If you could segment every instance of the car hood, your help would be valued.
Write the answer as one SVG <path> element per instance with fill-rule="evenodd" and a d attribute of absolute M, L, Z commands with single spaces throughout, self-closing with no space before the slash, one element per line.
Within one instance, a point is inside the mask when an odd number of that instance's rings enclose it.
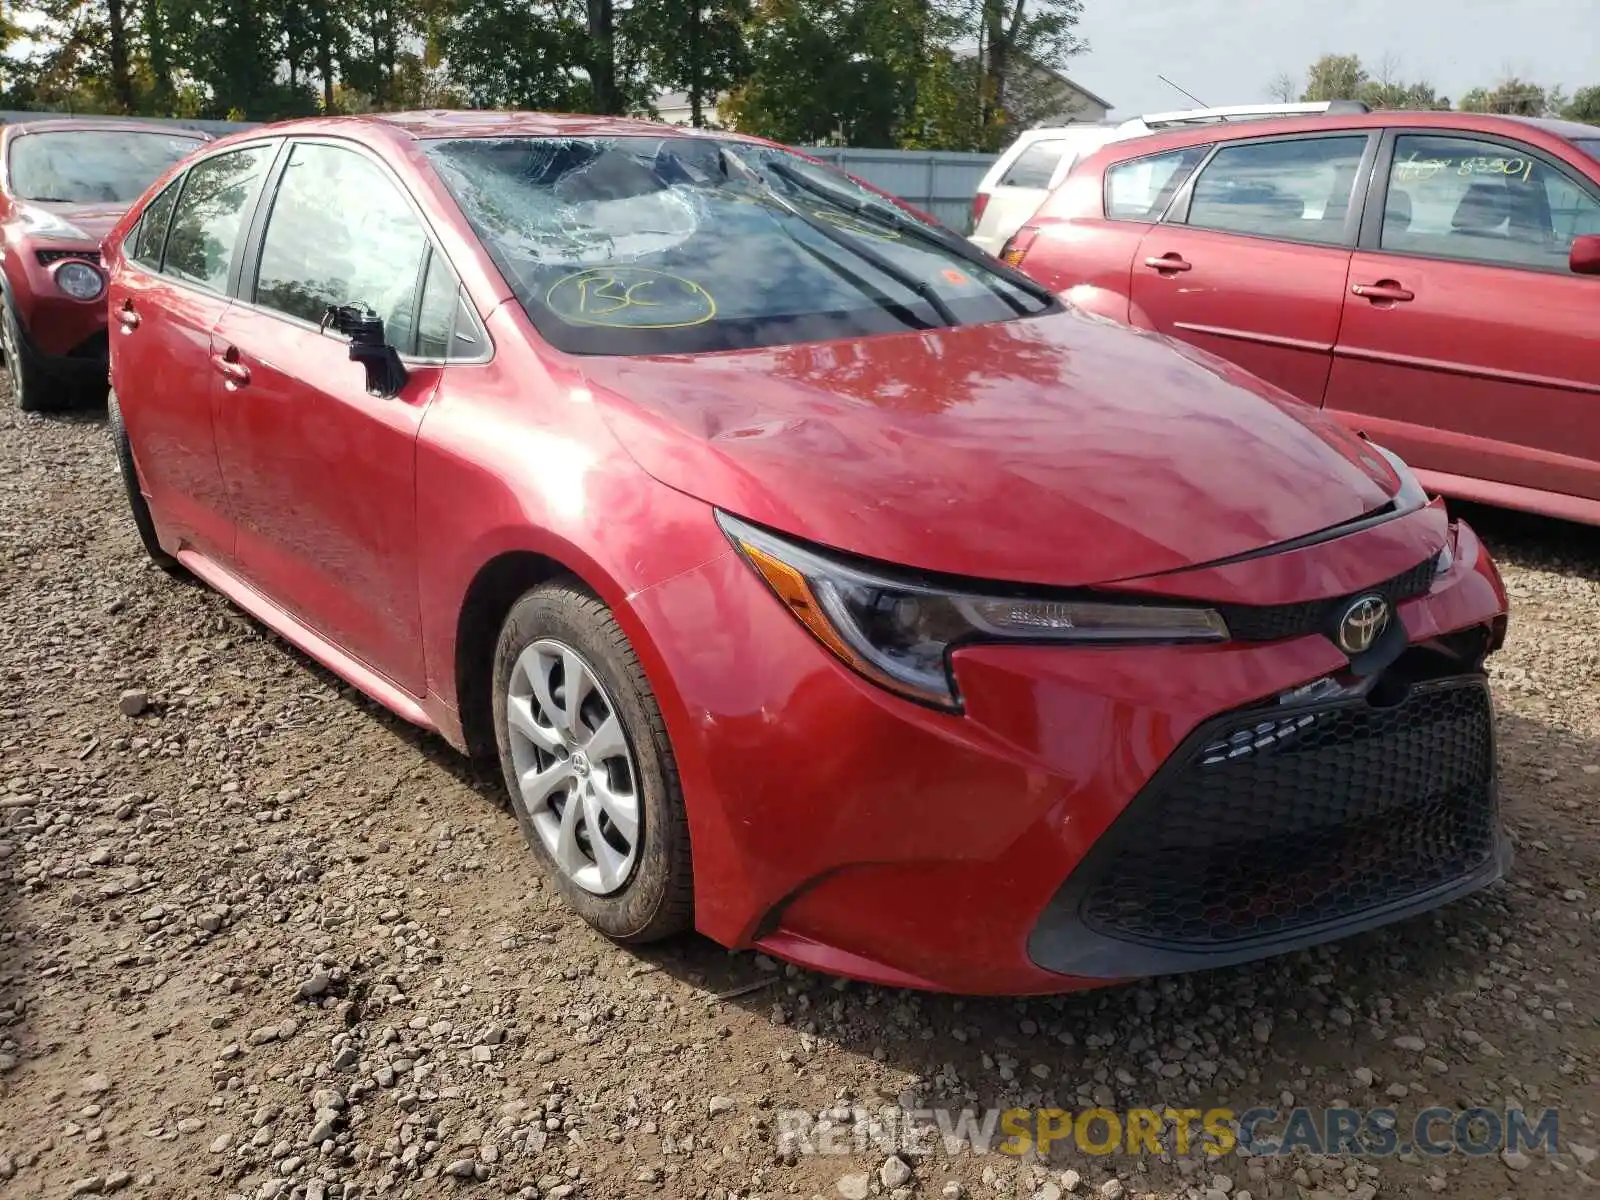
<path fill-rule="evenodd" d="M 1069 313 L 986 325 L 680 358 L 589 358 L 579 368 L 621 442 L 652 477 L 741 517 L 825 546 L 917 569 L 983 579 L 1069 586 L 1112 582 L 1215 561 L 1337 526 L 1385 506 L 1400 482 L 1380 456 L 1322 414 L 1204 352 L 1082 314 Z"/>
<path fill-rule="evenodd" d="M 84 204 L 37 202 L 22 202 L 17 205 L 16 216 L 26 234 L 41 238 L 92 242 L 98 244 L 112 229 L 129 207 L 123 204 Z"/>

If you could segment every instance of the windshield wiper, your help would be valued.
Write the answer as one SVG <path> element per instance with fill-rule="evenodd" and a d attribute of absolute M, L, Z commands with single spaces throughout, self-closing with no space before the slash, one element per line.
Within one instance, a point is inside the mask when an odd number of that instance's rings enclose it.
<path fill-rule="evenodd" d="M 781 161 L 772 161 L 768 165 L 772 171 L 787 182 L 852 214 L 877 221 L 902 234 L 945 251 L 981 269 L 980 278 L 1019 314 L 1027 311 L 1015 299 L 994 286 L 988 276 L 998 274 L 1018 288 L 1052 308 L 1059 302 L 1054 293 L 1003 261 L 984 254 L 960 237 L 906 218 L 886 205 L 865 202 L 812 179 L 803 172 Z"/>
<path fill-rule="evenodd" d="M 725 145 L 718 150 L 725 166 L 730 164 L 736 168 L 740 176 L 754 182 L 772 200 L 815 232 L 869 263 L 881 273 L 924 299 L 947 326 L 959 326 L 961 322 L 949 305 L 928 282 L 823 220 L 818 219 L 792 203 L 768 182 L 761 173 L 744 161 Z"/>

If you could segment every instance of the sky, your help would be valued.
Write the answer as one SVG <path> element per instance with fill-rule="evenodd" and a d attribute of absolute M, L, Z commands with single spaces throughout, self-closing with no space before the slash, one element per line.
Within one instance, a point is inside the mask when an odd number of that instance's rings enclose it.
<path fill-rule="evenodd" d="M 1272 0 L 1084 0 L 1080 30 L 1091 50 L 1068 60 L 1066 74 L 1110 103 L 1117 118 L 1192 106 L 1188 100 L 1155 78 L 1162 73 L 1209 105 L 1266 102 L 1270 81 L 1283 72 L 1301 81 L 1309 64 L 1325 53 L 1356 53 L 1370 70 L 1388 54 L 1405 81 L 1427 80 L 1454 100 L 1475 86 L 1491 86 L 1509 74 L 1542 84 L 1560 83 L 1570 90 L 1600 83 L 1600 0 Z"/>

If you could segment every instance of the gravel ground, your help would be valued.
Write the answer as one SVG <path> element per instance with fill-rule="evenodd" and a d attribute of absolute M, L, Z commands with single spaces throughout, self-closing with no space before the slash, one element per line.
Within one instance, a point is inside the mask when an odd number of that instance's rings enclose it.
<path fill-rule="evenodd" d="M 639 955 L 611 946 L 567 914 L 539 880 L 492 778 L 369 703 L 201 587 L 174 582 L 146 564 L 135 545 L 100 417 L 26 418 L 0 403 L 0 1195 L 297 1198 L 486 1195 L 608 1197 L 950 1196 L 1369 1199 L 1375 1196 L 1564 1197 L 1585 1191 L 1599 1131 L 1596 937 L 1600 870 L 1600 533 L 1473 510 L 1503 564 L 1515 607 L 1512 640 L 1494 664 L 1507 809 L 1519 856 L 1509 881 L 1435 915 L 1283 960 L 1060 999 L 962 1001 L 838 983 L 693 939 Z M 784 1154 L 777 1112 L 864 1106 L 1334 1104 L 1358 1106 L 1559 1106 L 1564 1149 L 1555 1155 L 1439 1159 L 1050 1157 L 929 1153 L 891 1160 L 878 1148 L 839 1157 Z"/>

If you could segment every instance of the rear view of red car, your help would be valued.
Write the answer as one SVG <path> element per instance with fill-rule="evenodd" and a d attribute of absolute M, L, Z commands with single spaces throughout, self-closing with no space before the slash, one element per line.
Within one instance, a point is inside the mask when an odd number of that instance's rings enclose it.
<path fill-rule="evenodd" d="M 16 404 L 25 411 L 55 410 L 104 395 L 107 367 L 105 279 L 100 263 L 99 242 L 131 203 L 168 168 L 209 139 L 202 133 L 124 121 L 63 119 L 7 126 L 0 134 L 0 241 L 3 250 L 3 307 L 0 311 L 0 338 Z"/>
<path fill-rule="evenodd" d="M 1083 161 L 1003 251 L 1009 261 L 1086 310 L 1177 338 L 1229 360 L 1402 453 L 1426 486 L 1446 495 L 1600 524 L 1600 339 L 1600 127 L 1565 122 L 1457 113 L 1381 112 L 1214 124 L 1121 142 Z"/>

